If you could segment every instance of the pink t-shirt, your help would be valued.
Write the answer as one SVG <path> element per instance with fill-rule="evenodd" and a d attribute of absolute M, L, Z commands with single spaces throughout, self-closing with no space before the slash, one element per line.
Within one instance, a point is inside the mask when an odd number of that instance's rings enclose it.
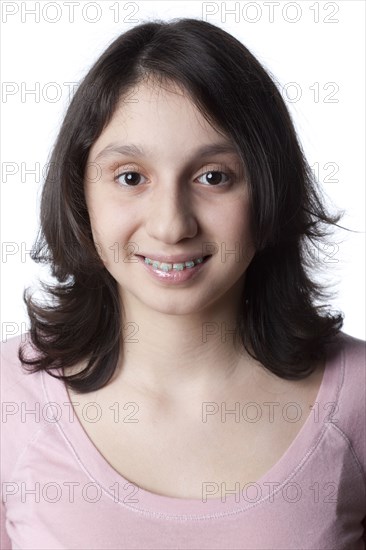
<path fill-rule="evenodd" d="M 285 453 L 269 471 L 238 494 L 230 493 L 235 487 L 217 487 L 212 483 L 208 490 L 217 492 L 217 499 L 185 499 L 162 496 L 137 487 L 115 471 L 91 441 L 74 412 L 64 383 L 43 372 L 32 374 L 24 372 L 17 358 L 18 345 L 28 334 L 14 337 L 2 344 L 1 378 L 2 382 L 2 545 L 3 549 L 241 549 L 311 549 L 364 550 L 366 538 L 366 406 L 365 401 L 366 375 L 365 342 L 340 331 L 336 343 L 328 347 L 326 367 L 315 403 L 303 426 Z"/>

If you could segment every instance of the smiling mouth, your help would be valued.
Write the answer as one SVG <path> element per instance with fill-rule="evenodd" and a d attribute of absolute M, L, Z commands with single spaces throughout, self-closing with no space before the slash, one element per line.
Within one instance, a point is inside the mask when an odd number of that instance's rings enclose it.
<path fill-rule="evenodd" d="M 168 262 L 162 262 L 143 256 L 139 256 L 144 259 L 144 264 L 151 265 L 153 269 L 162 271 L 166 272 L 173 271 L 180 271 L 187 270 L 191 269 L 197 265 L 205 262 L 212 255 L 208 255 L 190 260 L 183 262 L 172 263 Z"/>

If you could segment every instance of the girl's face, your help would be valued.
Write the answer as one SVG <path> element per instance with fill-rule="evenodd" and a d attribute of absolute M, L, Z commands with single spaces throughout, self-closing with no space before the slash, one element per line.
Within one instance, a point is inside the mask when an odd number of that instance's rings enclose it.
<path fill-rule="evenodd" d="M 170 314 L 182 314 L 195 313 L 219 304 L 236 304 L 244 282 L 244 274 L 255 253 L 250 232 L 249 205 L 249 188 L 244 178 L 242 164 L 231 141 L 211 127 L 184 92 L 177 88 L 171 91 L 142 82 L 119 106 L 109 124 L 90 150 L 85 180 L 85 194 L 95 244 L 106 268 L 117 282 L 123 306 L 143 307 Z M 165 261 L 166 265 L 154 264 L 157 269 L 145 263 L 145 259 Z M 193 268 L 184 263 L 195 259 Z"/>

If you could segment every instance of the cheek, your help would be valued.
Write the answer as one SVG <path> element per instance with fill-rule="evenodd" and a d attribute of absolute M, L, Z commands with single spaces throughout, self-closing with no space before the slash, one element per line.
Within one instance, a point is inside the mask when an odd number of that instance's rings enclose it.
<path fill-rule="evenodd" d="M 113 227 L 115 223 L 104 203 L 99 201 L 95 193 L 91 196 L 86 196 L 86 202 L 89 216 L 92 235 L 95 247 L 103 263 L 107 266 L 109 262 L 110 250 L 109 248 L 114 241 L 114 236 Z"/>
<path fill-rule="evenodd" d="M 93 234 L 97 234 L 101 237 L 104 238 L 110 234 L 117 225 L 118 221 L 121 217 L 116 206 L 110 199 L 108 202 L 102 194 L 94 193 L 94 194 L 86 198 L 88 211 Z"/>
<path fill-rule="evenodd" d="M 94 242 L 101 258 L 106 267 L 113 270 L 116 266 L 115 264 L 125 260 L 133 254 L 138 253 L 138 244 L 130 237 L 134 234 L 136 217 L 133 220 L 129 214 L 128 216 L 121 214 L 121 209 L 114 208 L 108 209 L 100 209 L 92 214 L 91 223 Z"/>
<path fill-rule="evenodd" d="M 229 209 L 222 208 L 216 219 L 217 234 L 221 237 L 220 242 L 225 243 L 227 249 L 237 250 L 239 246 L 242 260 L 245 261 L 251 258 L 254 250 L 253 237 L 251 229 L 251 223 L 248 204 L 248 201 L 242 201 L 232 204 Z"/>

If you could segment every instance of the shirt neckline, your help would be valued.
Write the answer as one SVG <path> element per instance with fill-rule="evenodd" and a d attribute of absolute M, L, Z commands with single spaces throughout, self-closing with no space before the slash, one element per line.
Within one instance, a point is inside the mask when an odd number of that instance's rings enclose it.
<path fill-rule="evenodd" d="M 326 404 L 337 402 L 340 388 L 339 377 L 344 368 L 344 352 L 342 347 L 339 354 L 340 338 L 336 342 L 326 345 L 325 365 L 322 378 L 315 401 L 318 415 L 311 411 L 303 425 L 287 449 L 273 466 L 262 476 L 246 489 L 238 502 L 236 494 L 228 494 L 231 488 L 228 484 L 226 499 L 218 491 L 218 498 L 208 499 L 205 503 L 200 499 L 189 499 L 162 495 L 137 487 L 113 468 L 90 439 L 75 413 L 64 381 L 42 371 L 42 383 L 47 402 L 56 402 L 58 411 L 55 425 L 69 450 L 82 470 L 91 481 L 99 485 L 102 492 L 116 503 L 125 507 L 134 512 L 150 516 L 176 520 L 196 520 L 216 518 L 244 512 L 255 506 L 265 505 L 276 492 L 281 490 L 305 465 L 318 446 L 329 424 L 326 419 L 329 414 L 329 408 Z M 58 374 L 62 374 L 62 368 L 54 369 Z"/>

